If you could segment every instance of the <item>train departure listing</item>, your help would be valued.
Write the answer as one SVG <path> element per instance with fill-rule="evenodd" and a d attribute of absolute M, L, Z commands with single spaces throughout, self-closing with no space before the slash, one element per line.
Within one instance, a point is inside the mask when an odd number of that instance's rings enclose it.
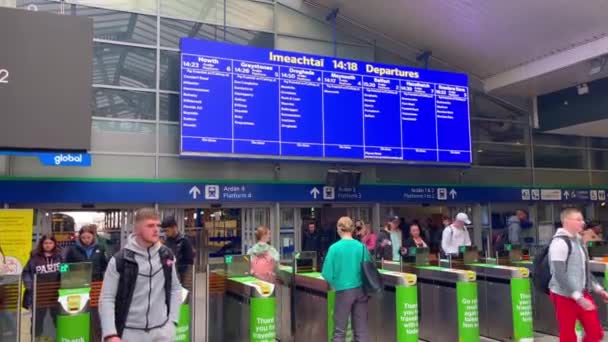
<path fill-rule="evenodd" d="M 463 74 L 421 69 L 281 51 L 270 50 L 188 38 L 181 40 L 181 154 L 186 155 L 327 160 L 353 160 L 467 164 L 471 162 L 468 77 Z"/>

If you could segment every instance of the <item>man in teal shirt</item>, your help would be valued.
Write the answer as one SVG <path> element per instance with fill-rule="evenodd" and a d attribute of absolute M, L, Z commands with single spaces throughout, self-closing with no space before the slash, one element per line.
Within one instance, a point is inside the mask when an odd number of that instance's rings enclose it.
<path fill-rule="evenodd" d="M 354 330 L 354 341 L 369 342 L 369 336 L 367 319 L 368 315 L 368 297 L 362 287 L 363 283 L 362 279 L 361 262 L 372 260 L 365 246 L 353 238 L 354 225 L 350 217 L 341 217 L 337 224 L 337 231 L 342 239 L 330 247 L 323 265 L 322 276 L 336 292 L 333 318 L 334 322 L 333 342 L 342 342 L 346 341 L 346 331 L 349 317 L 352 312 L 352 326 Z"/>

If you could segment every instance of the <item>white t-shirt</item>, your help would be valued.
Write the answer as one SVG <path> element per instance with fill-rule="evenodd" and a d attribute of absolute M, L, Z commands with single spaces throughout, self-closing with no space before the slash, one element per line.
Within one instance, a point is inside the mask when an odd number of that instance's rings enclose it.
<path fill-rule="evenodd" d="M 458 254 L 460 246 L 471 246 L 471 242 L 469 234 L 466 228 L 460 229 L 450 225 L 443 230 L 442 236 L 442 240 L 441 245 L 444 253 L 449 254 Z"/>

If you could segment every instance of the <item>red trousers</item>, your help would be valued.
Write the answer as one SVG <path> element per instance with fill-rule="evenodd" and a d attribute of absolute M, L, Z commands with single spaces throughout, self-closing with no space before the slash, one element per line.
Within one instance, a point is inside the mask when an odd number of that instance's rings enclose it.
<path fill-rule="evenodd" d="M 577 338 L 575 329 L 577 320 L 582 324 L 585 334 L 583 342 L 601 342 L 604 334 L 604 332 L 599 319 L 597 310 L 586 311 L 571 298 L 551 293 L 551 298 L 555 308 L 557 321 L 559 328 L 559 334 L 560 342 L 577 342 Z M 585 292 L 584 297 L 592 301 L 593 300 L 589 293 Z"/>

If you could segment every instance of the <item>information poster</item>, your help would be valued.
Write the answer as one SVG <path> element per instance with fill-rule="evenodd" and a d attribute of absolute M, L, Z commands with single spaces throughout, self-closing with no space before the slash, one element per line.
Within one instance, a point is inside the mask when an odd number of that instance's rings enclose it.
<path fill-rule="evenodd" d="M 33 209 L 0 209 L 0 274 L 20 274 L 24 266 L 27 262 L 31 253 L 33 222 Z"/>
<path fill-rule="evenodd" d="M 250 342 L 275 342 L 276 336 L 275 318 L 276 306 L 276 301 L 274 297 L 267 298 L 251 298 L 250 305 Z"/>
<path fill-rule="evenodd" d="M 529 278 L 516 278 L 511 280 L 511 292 L 513 317 L 514 337 L 514 342 L 526 342 L 534 340 L 532 303 L 532 299 Z"/>
<path fill-rule="evenodd" d="M 473 282 L 457 282 L 457 300 L 459 331 L 459 342 L 469 342 L 480 341 L 479 332 L 479 320 L 478 297 L 477 283 Z"/>
<path fill-rule="evenodd" d="M 417 290 L 417 286 L 396 286 L 396 304 L 397 330 L 396 334 L 398 342 L 418 342 L 419 330 L 418 303 Z"/>

